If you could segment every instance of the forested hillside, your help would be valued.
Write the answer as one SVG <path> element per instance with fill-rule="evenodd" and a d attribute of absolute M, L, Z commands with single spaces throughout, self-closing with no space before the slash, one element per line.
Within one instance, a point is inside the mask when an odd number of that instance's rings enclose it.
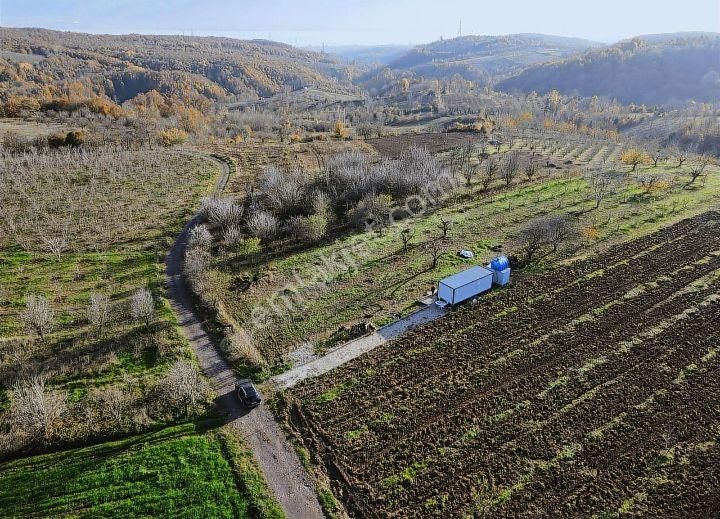
<path fill-rule="evenodd" d="M 605 96 L 626 103 L 659 104 L 692 100 L 698 102 L 717 102 L 720 98 L 720 36 L 680 37 L 674 38 L 664 35 L 639 38 L 622 42 L 610 47 L 591 50 L 582 55 L 555 62 L 534 66 L 513 77 L 500 82 L 497 86 L 500 90 L 545 93 L 555 89 L 567 95 L 594 96 Z"/>
<path fill-rule="evenodd" d="M 467 36 L 433 42 L 429 44 L 416 47 L 388 64 L 391 69 L 409 71 L 422 76 L 434 78 L 448 78 L 457 73 L 466 79 L 477 81 L 487 81 L 493 76 L 506 74 L 519 68 L 558 59 L 581 52 L 597 44 L 589 41 L 575 38 L 567 38 L 534 34 L 519 34 L 502 36 Z"/>
<path fill-rule="evenodd" d="M 267 96 L 286 88 L 313 86 L 329 89 L 343 89 L 337 82 L 350 80 L 351 70 L 336 59 L 322 54 L 300 50 L 288 45 L 267 41 L 248 41 L 214 37 L 210 38 L 136 35 L 111 36 L 61 32 L 37 29 L 19 29 L 1 28 L 0 33 L 0 98 L 7 116 L 20 115 L 21 111 L 64 110 L 82 105 L 93 111 L 109 114 L 119 113 L 118 106 L 140 94 L 156 91 L 165 97 L 202 110 L 210 102 L 225 99 Z"/>

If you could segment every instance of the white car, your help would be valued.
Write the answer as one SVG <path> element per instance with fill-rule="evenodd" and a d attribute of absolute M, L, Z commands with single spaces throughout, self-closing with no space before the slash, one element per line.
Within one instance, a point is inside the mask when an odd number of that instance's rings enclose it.
<path fill-rule="evenodd" d="M 462 251 L 458 252 L 458 256 L 465 259 L 473 259 L 475 254 L 471 251 L 467 250 L 460 250 Z"/>

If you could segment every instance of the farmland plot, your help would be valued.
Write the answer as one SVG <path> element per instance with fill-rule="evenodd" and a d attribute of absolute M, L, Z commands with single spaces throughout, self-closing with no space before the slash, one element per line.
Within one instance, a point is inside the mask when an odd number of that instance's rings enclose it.
<path fill-rule="evenodd" d="M 485 295 L 479 305 L 467 306 L 382 347 L 324 377 L 306 382 L 283 396 L 281 409 L 293 429 L 330 480 L 333 488 L 352 516 L 442 516 L 539 517 L 614 516 L 625 511 L 653 517 L 665 516 L 708 517 L 718 514 L 720 406 L 720 341 L 720 213 L 711 211 L 554 271 L 532 277 L 516 276 L 512 287 Z"/>

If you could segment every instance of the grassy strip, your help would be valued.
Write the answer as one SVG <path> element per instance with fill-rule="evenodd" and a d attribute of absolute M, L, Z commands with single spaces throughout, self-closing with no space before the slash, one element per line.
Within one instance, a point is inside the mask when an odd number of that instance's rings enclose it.
<path fill-rule="evenodd" d="M 201 430 L 207 425 L 190 423 L 114 442 L 19 460 L 0 464 L 0 517 L 37 516 L 108 517 L 248 517 L 253 506 L 247 495 L 236 488 L 233 469 L 224 457 L 220 443 Z"/>
<path fill-rule="evenodd" d="M 238 487 L 249 506 L 248 510 L 251 516 L 266 519 L 280 519 L 285 517 L 283 510 L 268 489 L 261 473 L 255 462 L 251 452 L 243 445 L 237 437 L 225 428 L 221 428 L 215 434 L 224 454 L 228 460 L 232 469 Z"/>

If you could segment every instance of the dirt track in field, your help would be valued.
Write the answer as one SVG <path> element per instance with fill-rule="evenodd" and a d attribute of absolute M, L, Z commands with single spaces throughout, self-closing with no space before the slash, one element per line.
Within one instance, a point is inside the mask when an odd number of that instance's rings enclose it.
<path fill-rule="evenodd" d="M 234 392 L 235 374 L 223 359 L 203 327 L 202 320 L 195 312 L 189 290 L 182 275 L 182 267 L 189 230 L 200 221 L 197 216 L 188 222 L 171 249 L 166 261 L 166 272 L 169 300 L 183 330 L 213 388 L 219 396 L 217 402 L 231 425 L 236 428 L 253 453 L 269 487 L 276 497 L 288 517 L 292 519 L 321 519 L 323 515 L 315 493 L 314 486 L 294 450 L 269 409 L 264 404 L 250 412 L 243 408 Z M 221 193 L 229 180 L 230 168 L 220 160 L 204 155 L 218 164 L 223 169 L 215 189 L 216 193 Z"/>

